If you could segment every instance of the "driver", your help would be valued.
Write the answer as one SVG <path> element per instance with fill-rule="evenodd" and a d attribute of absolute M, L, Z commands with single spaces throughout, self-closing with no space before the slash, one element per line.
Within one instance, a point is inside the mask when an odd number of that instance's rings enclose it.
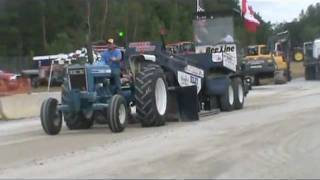
<path fill-rule="evenodd" d="M 111 75 L 112 80 L 115 87 L 115 92 L 119 93 L 121 90 L 121 68 L 120 64 L 122 60 L 122 56 L 121 52 L 114 43 L 114 40 L 112 39 L 108 39 L 107 42 L 107 47 L 108 49 L 102 53 L 102 61 L 106 64 L 110 66 L 112 72 Z"/>

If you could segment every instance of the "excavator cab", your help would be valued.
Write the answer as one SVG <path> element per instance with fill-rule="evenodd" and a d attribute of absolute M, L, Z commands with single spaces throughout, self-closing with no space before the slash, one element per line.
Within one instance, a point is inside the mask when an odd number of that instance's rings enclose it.
<path fill-rule="evenodd" d="M 291 80 L 290 71 L 290 62 L 289 64 L 291 44 L 289 39 L 289 35 L 288 31 L 286 31 L 273 36 L 269 40 L 268 45 L 256 45 L 248 46 L 247 50 L 247 54 L 244 59 L 242 63 L 242 68 L 244 72 L 248 75 L 253 77 L 254 85 L 260 85 L 260 78 L 273 78 L 275 84 L 283 84 Z"/>
<path fill-rule="evenodd" d="M 270 56 L 270 52 L 267 46 L 265 45 L 255 45 L 251 46 L 248 46 L 247 51 L 247 57 L 252 58 L 263 56 L 265 55 L 266 56 Z"/>

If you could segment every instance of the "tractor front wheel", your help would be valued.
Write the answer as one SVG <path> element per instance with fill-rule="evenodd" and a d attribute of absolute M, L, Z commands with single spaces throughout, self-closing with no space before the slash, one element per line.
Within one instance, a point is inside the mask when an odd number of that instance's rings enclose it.
<path fill-rule="evenodd" d="M 123 96 L 119 95 L 114 95 L 111 99 L 109 108 L 108 109 L 108 113 L 109 127 L 111 130 L 111 131 L 115 133 L 122 132 L 125 128 L 127 124 L 128 118 L 128 110 L 127 103 Z"/>
<path fill-rule="evenodd" d="M 49 135 L 56 135 L 61 131 L 62 123 L 62 119 L 61 112 L 58 112 L 57 108 L 58 102 L 56 99 L 50 98 L 49 98 L 42 103 L 40 115 L 41 123 L 43 130 Z"/>

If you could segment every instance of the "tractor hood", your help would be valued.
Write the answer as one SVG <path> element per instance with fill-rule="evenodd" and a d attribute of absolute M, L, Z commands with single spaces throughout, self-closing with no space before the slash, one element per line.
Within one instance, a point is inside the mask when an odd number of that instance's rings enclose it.
<path fill-rule="evenodd" d="M 86 68 L 87 72 L 91 74 L 95 77 L 106 77 L 111 76 L 111 69 L 109 65 L 86 65 Z"/>
<path fill-rule="evenodd" d="M 72 65 L 68 67 L 69 74 L 74 74 L 74 75 L 78 74 L 82 74 L 86 73 L 91 75 L 95 77 L 110 77 L 111 75 L 111 69 L 109 65 L 104 65 L 96 64 L 90 65 L 92 64 L 81 65 L 75 64 L 77 65 Z"/>

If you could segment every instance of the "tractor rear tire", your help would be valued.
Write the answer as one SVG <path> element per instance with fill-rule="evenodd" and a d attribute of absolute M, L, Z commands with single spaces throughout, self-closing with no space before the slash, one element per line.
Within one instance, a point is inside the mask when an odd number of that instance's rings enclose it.
<path fill-rule="evenodd" d="M 62 123 L 62 116 L 60 112 L 58 112 L 57 108 L 58 102 L 56 99 L 50 98 L 49 98 L 42 103 L 40 115 L 41 123 L 43 130 L 49 135 L 56 135 L 61 131 Z"/>
<path fill-rule="evenodd" d="M 117 133 L 121 132 L 125 129 L 128 122 L 128 110 L 127 103 L 124 97 L 120 95 L 114 95 L 111 99 L 110 104 L 108 109 L 108 113 L 109 127 L 110 128 L 112 132 Z"/>
<path fill-rule="evenodd" d="M 135 81 L 135 96 L 137 115 L 137 119 L 142 123 L 140 124 L 144 127 L 160 126 L 165 125 L 166 121 L 166 116 L 168 104 L 168 90 L 165 75 L 163 71 L 160 66 L 153 64 L 146 64 L 142 69 L 137 75 Z"/>
<path fill-rule="evenodd" d="M 229 112 L 230 111 L 234 110 L 234 105 L 235 103 L 234 98 L 235 100 L 234 95 L 234 91 L 235 93 L 232 83 L 229 83 L 229 85 L 227 89 L 226 87 L 226 91 L 224 95 L 220 96 L 220 105 L 221 111 Z"/>
<path fill-rule="evenodd" d="M 239 110 L 239 109 L 243 109 L 245 99 L 244 101 L 244 96 L 245 98 L 244 86 L 242 80 L 239 78 L 235 78 L 232 80 L 232 84 L 234 91 L 234 109 Z"/>
<path fill-rule="evenodd" d="M 93 126 L 94 122 L 93 119 L 86 119 L 84 115 L 79 112 L 80 113 L 74 113 L 64 112 L 63 115 L 65 123 L 69 130 L 74 130 L 89 129 Z M 68 104 L 70 100 L 70 99 L 67 92 L 68 91 L 66 83 L 64 81 L 62 88 L 61 96 L 62 104 Z"/>

